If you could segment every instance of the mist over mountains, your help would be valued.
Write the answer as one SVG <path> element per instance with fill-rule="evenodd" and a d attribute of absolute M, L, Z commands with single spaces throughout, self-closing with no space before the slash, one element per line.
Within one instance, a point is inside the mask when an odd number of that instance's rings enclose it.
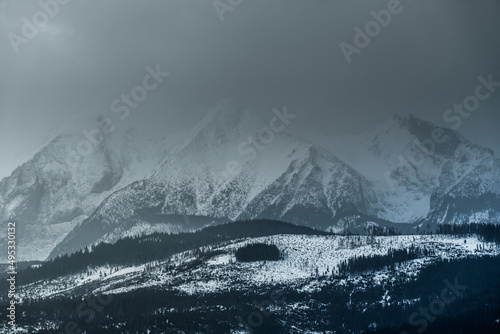
<path fill-rule="evenodd" d="M 323 1 L 273 0 L 150 1 L 144 0 L 0 0 L 0 215 L 0 249 L 0 333 L 37 334 L 70 333 L 255 334 L 500 333 L 500 137 L 498 133 L 500 97 L 500 1 L 422 0 Z"/>
<path fill-rule="evenodd" d="M 58 255 L 72 252 L 100 241 L 113 242 L 123 237 L 145 233 L 185 231 L 220 222 L 249 219 L 276 219 L 326 230 L 342 231 L 365 226 L 395 224 L 405 230 L 410 225 L 431 229 L 437 224 L 476 221 L 497 223 L 500 211 L 500 161 L 490 149 L 476 145 L 454 130 L 442 128 L 414 116 L 394 116 L 371 131 L 357 135 L 332 137 L 330 142 L 315 143 L 289 134 L 286 129 L 292 122 L 299 122 L 302 114 L 283 108 L 264 115 L 245 109 L 231 98 L 222 99 L 193 129 L 181 135 L 156 140 L 129 130 L 124 136 L 105 135 L 89 155 L 80 157 L 76 163 L 70 163 L 67 152 L 82 139 L 81 135 L 57 137 L 33 157 L 0 182 L 0 217 L 2 221 L 17 220 L 20 255 L 21 260 L 41 260 Z"/>

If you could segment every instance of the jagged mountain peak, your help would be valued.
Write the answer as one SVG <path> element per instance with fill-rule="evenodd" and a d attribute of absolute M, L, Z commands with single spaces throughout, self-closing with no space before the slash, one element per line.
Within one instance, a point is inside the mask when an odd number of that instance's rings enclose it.
<path fill-rule="evenodd" d="M 181 216 L 203 217 L 203 221 L 263 218 L 277 219 L 324 228 L 351 221 L 353 216 L 395 222 L 414 222 L 431 214 L 436 217 L 449 207 L 459 194 L 474 207 L 471 201 L 485 195 L 495 201 L 500 191 L 498 182 L 494 180 L 500 168 L 491 151 L 474 144 L 454 130 L 442 128 L 410 114 L 394 116 L 369 133 L 341 138 L 336 144 L 341 146 L 331 150 L 278 130 L 262 135 L 263 129 L 269 129 L 270 119 L 276 115 L 274 110 L 267 115 L 239 105 L 234 99 L 225 98 L 207 113 L 196 126 L 180 135 L 153 142 L 135 130 L 126 131 L 120 140 L 109 135 L 85 157 L 80 157 L 75 165 L 65 160 L 83 138 L 82 134 L 56 137 L 29 161 L 21 166 L 9 177 L 0 182 L 0 217 L 4 220 L 14 217 L 30 226 L 31 232 L 19 231 L 24 244 L 38 237 L 40 242 L 33 244 L 33 249 L 44 248 L 35 258 L 39 259 L 65 236 L 56 253 L 71 251 L 98 241 L 114 241 L 123 236 L 152 231 L 181 231 L 186 223 Z M 423 150 L 415 143 L 433 139 L 436 131 L 446 140 L 436 143 L 434 150 L 420 164 L 416 158 Z M 455 214 L 455 220 L 466 216 Z"/>
<path fill-rule="evenodd" d="M 141 226 L 151 226 L 150 217 L 178 216 L 184 214 L 230 220 L 244 218 L 276 218 L 306 224 L 312 216 L 318 218 L 317 224 L 325 228 L 332 225 L 335 216 L 341 209 L 362 210 L 363 214 L 372 213 L 371 207 L 377 200 L 368 180 L 330 152 L 299 138 L 281 132 L 275 132 L 264 140 L 257 134 L 268 125 L 259 114 L 238 106 L 231 98 L 222 101 L 196 125 L 183 142 L 168 152 L 152 176 L 146 180 L 135 183 L 112 194 L 103 203 L 78 229 L 83 234 L 89 235 L 96 225 L 106 226 L 106 236 L 97 236 L 92 242 L 102 240 L 113 241 L 120 236 L 123 224 L 127 224 L 127 229 L 140 230 Z M 70 249 L 74 243 L 79 244 L 78 234 L 73 233 L 60 245 L 59 252 Z M 184 223 L 158 217 L 160 225 L 167 229 Z"/>
<path fill-rule="evenodd" d="M 62 240 L 70 231 L 92 213 L 103 200 L 115 191 L 138 179 L 142 179 L 157 163 L 154 149 L 150 142 L 144 142 L 136 136 L 113 138 L 109 135 L 96 145 L 92 145 L 87 155 L 78 152 L 78 144 L 86 138 L 80 133 L 69 135 L 60 135 L 54 138 L 29 160 L 14 170 L 12 174 L 0 181 L 0 221 L 14 221 L 19 223 L 18 237 L 20 241 L 22 260 L 35 259 L 44 259 L 56 244 Z M 6 239 L 0 239 L 0 245 L 5 243 Z"/>
<path fill-rule="evenodd" d="M 441 126 L 410 113 L 406 115 L 397 114 L 390 118 L 380 127 L 376 131 L 379 135 L 379 137 L 383 137 L 390 132 L 398 133 L 399 138 L 405 138 L 400 134 L 407 132 L 411 137 L 410 145 L 414 145 L 420 143 L 428 148 L 429 154 L 434 154 L 444 156 L 448 159 L 453 158 L 456 151 L 460 149 L 460 146 L 465 146 L 470 149 L 479 151 L 486 156 L 492 157 L 494 152 L 490 149 L 473 143 L 459 132 L 449 128 Z"/>

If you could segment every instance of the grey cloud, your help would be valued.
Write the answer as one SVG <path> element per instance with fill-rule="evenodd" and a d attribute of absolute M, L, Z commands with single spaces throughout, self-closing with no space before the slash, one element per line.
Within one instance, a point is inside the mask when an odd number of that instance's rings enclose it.
<path fill-rule="evenodd" d="M 388 1 L 351 1 L 245 0 L 220 21 L 211 1 L 75 0 L 61 7 L 59 12 L 40 33 L 15 54 L 6 35 L 12 31 L 20 33 L 22 16 L 30 17 L 39 9 L 36 1 L 4 1 L 0 30 L 0 153 L 8 161 L 0 171 L 1 178 L 20 162 L 15 157 L 20 150 L 30 151 L 53 128 L 79 117 L 75 128 L 93 126 L 98 115 L 114 116 L 109 109 L 112 101 L 139 83 L 144 75 L 146 66 L 158 64 L 172 76 L 151 94 L 124 124 L 124 129 L 133 126 L 160 133 L 171 133 L 190 127 L 223 96 L 231 95 L 244 105 L 265 110 L 284 105 L 309 116 L 302 118 L 301 125 L 327 135 L 364 131 L 394 113 L 412 113 L 443 125 L 442 112 L 472 93 L 477 83 L 477 76 L 492 73 L 500 82 L 500 41 L 497 37 L 500 26 L 500 2 L 493 0 L 476 1 L 444 0 L 400 1 L 404 8 L 379 35 L 348 65 L 338 45 L 343 41 L 352 44 L 355 26 L 362 27 L 372 19 L 369 11 L 387 8 Z M 481 108 L 465 121 L 460 131 L 479 142 L 500 151 L 498 135 L 500 92 L 481 104 Z"/>

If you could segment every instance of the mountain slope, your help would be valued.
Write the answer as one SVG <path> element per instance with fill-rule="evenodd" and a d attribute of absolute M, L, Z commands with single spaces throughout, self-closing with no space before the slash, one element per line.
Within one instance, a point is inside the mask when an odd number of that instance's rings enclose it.
<path fill-rule="evenodd" d="M 349 136 L 332 138 L 331 145 L 341 158 L 349 163 L 374 184 L 374 189 L 386 210 L 379 213 L 379 217 L 394 222 L 415 222 L 426 218 L 433 221 L 462 223 L 468 221 L 483 210 L 500 212 L 500 207 L 492 202 L 492 206 L 482 205 L 482 196 L 491 196 L 497 198 L 500 193 L 498 178 L 500 172 L 497 159 L 490 149 L 476 145 L 454 130 L 443 128 L 414 116 L 395 116 L 379 126 L 372 132 Z M 445 214 L 447 205 L 442 202 L 449 203 L 460 197 L 468 198 L 470 203 L 467 214 L 451 213 Z M 488 222 L 498 222 L 493 213 Z"/>
<path fill-rule="evenodd" d="M 270 218 L 326 229 L 361 228 L 373 223 L 394 223 L 417 224 L 431 228 L 436 224 L 478 221 L 497 223 L 500 215 L 500 163 L 491 150 L 472 143 L 456 131 L 442 128 L 413 116 L 395 116 L 370 132 L 321 140 L 323 146 L 287 133 L 287 124 L 300 121 L 301 114 L 285 118 L 286 110 L 274 110 L 266 115 L 242 107 L 231 99 L 224 99 L 192 129 L 172 138 L 152 140 L 128 131 L 124 137 L 109 136 L 88 155 L 71 165 L 68 147 L 76 147 L 82 135 L 58 137 L 28 161 L 0 182 L 0 221 L 16 220 L 19 226 L 17 230 L 22 260 L 42 260 L 47 257 L 74 251 L 99 241 L 113 242 L 123 237 L 145 233 L 195 230 L 205 225 L 239 219 Z"/>
<path fill-rule="evenodd" d="M 296 223 L 325 228 L 336 223 L 334 217 L 343 211 L 375 216 L 377 211 L 384 209 L 377 206 L 377 198 L 368 181 L 360 174 L 332 154 L 309 143 L 281 132 L 274 132 L 272 140 L 264 144 L 260 141 L 250 145 L 250 138 L 257 138 L 260 131 L 268 126 L 262 118 L 252 112 L 242 109 L 231 100 L 224 100 L 202 120 L 196 128 L 187 136 L 185 141 L 170 151 L 162 163 L 149 178 L 137 182 L 114 193 L 103 201 L 99 208 L 60 244 L 51 256 L 76 250 L 92 242 L 103 241 L 114 242 L 121 236 L 117 231 L 122 226 L 133 229 L 140 225 L 152 226 L 151 217 L 159 218 L 154 224 L 159 229 L 177 229 L 185 223 L 180 220 L 167 219 L 172 215 L 179 215 L 203 217 L 210 217 L 225 220 L 260 218 L 280 219 Z M 238 170 L 234 173 L 227 169 L 229 164 L 237 164 Z"/>
<path fill-rule="evenodd" d="M 70 152 L 75 150 L 83 135 L 61 136 L 54 139 L 30 160 L 19 167 L 9 176 L 0 182 L 0 222 L 13 221 L 17 223 L 16 236 L 19 252 L 18 260 L 44 260 L 55 246 L 76 226 L 91 214 L 104 198 L 133 181 L 145 177 L 154 165 L 154 144 L 131 131 L 119 138 L 106 137 L 87 155 L 72 156 Z M 6 235 L 2 234 L 0 241 L 0 247 L 6 246 Z"/>

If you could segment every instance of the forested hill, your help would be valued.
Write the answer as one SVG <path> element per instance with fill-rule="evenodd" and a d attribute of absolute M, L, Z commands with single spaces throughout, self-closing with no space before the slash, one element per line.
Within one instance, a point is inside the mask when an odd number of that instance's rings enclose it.
<path fill-rule="evenodd" d="M 88 249 L 80 250 L 70 255 L 65 255 L 49 261 L 37 268 L 30 268 L 20 271 L 18 280 L 20 284 L 27 284 L 42 279 L 50 279 L 85 270 L 90 266 L 111 265 L 135 265 L 157 260 L 161 260 L 173 254 L 200 247 L 211 245 L 217 246 L 222 243 L 240 238 L 259 237 L 281 234 L 324 235 L 329 233 L 310 228 L 273 220 L 254 220 L 250 221 L 240 221 L 208 227 L 195 232 L 174 234 L 156 233 L 145 236 L 129 237 L 119 240 L 113 244 L 102 243 L 97 245 L 90 251 Z"/>

